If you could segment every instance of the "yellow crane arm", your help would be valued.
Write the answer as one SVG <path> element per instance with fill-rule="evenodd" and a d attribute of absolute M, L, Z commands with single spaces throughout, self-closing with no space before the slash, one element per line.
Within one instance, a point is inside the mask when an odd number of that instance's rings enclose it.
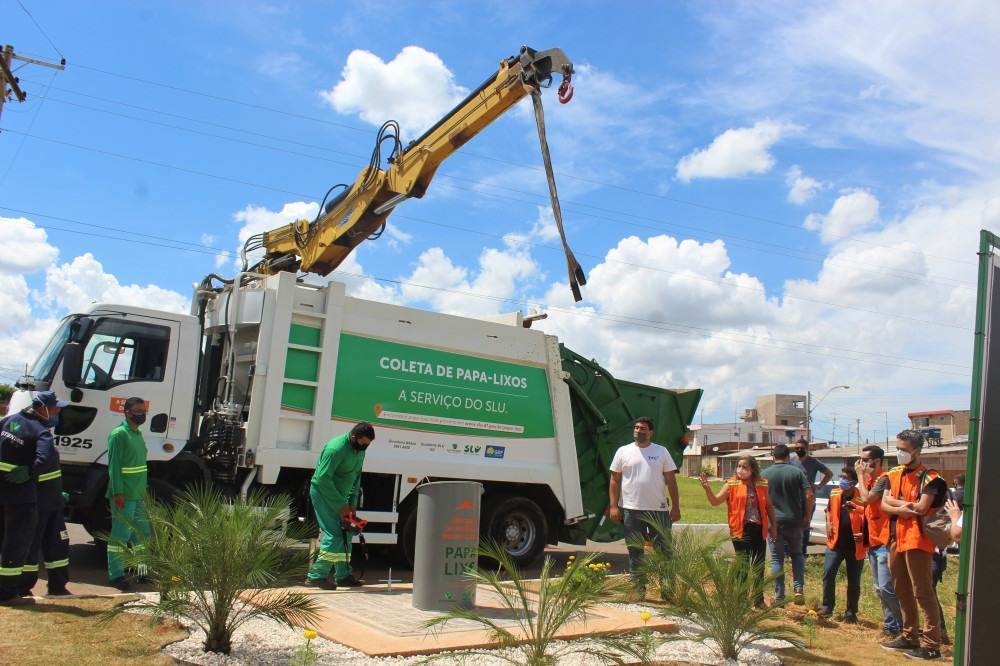
<path fill-rule="evenodd" d="M 251 270 L 266 274 L 298 270 L 324 275 L 336 269 L 356 246 L 380 230 L 394 207 L 406 199 L 423 197 L 440 163 L 524 97 L 550 84 L 553 73 L 562 74 L 564 82 L 560 89 L 561 99 L 567 102 L 572 90 L 566 88 L 573 71 L 573 65 L 559 48 L 539 52 L 523 46 L 519 55 L 502 60 L 496 73 L 488 79 L 420 137 L 401 150 L 398 138 L 398 127 L 390 120 L 379 133 L 371 165 L 361 171 L 354 183 L 325 205 L 315 220 L 300 220 L 249 239 L 243 253 L 263 247 L 266 256 Z M 395 138 L 395 147 L 385 170 L 381 168 L 379 153 L 381 145 L 388 138 Z M 396 136 L 390 134 L 395 126 Z"/>

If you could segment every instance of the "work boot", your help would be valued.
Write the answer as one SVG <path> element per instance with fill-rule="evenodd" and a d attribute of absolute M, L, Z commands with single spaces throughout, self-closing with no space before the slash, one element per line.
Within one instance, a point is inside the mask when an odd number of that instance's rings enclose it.
<path fill-rule="evenodd" d="M 859 620 L 857 614 L 853 612 L 846 612 L 843 619 L 844 623 L 849 624 L 858 624 Z"/>
<path fill-rule="evenodd" d="M 337 590 L 338 584 L 326 578 L 320 579 L 314 579 L 307 577 L 303 585 L 305 587 L 326 590 Z"/>
<path fill-rule="evenodd" d="M 35 599 L 30 596 L 26 597 L 16 596 L 10 596 L 0 597 L 0 606 L 23 606 L 35 604 Z"/>
<path fill-rule="evenodd" d="M 830 617 L 832 614 L 832 609 L 825 606 L 821 606 L 816 612 L 819 617 Z"/>
<path fill-rule="evenodd" d="M 364 585 L 366 581 L 355 578 L 353 574 L 349 574 L 344 577 L 336 580 L 336 585 L 340 587 L 359 587 Z"/>

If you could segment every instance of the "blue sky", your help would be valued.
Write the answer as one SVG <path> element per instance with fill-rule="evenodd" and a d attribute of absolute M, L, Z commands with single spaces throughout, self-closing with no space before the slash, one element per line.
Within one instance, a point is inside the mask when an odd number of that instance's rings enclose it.
<path fill-rule="evenodd" d="M 0 226 L 10 251 L 0 259 L 0 302 L 9 316 L 1 327 L 0 378 L 9 380 L 35 355 L 57 319 L 96 300 L 186 309 L 192 284 L 209 272 L 233 273 L 233 252 L 247 235 L 311 214 L 330 184 L 353 180 L 370 153 L 378 123 L 396 117 L 413 138 L 522 45 L 562 48 L 577 65 L 576 96 L 566 107 L 546 94 L 546 118 L 569 239 L 590 278 L 582 303 L 573 306 L 551 224 L 534 123 L 526 100 L 446 161 L 425 198 L 399 206 L 383 239 L 362 245 L 338 275 L 360 296 L 469 315 L 540 308 L 551 315 L 541 326 L 626 379 L 705 388 L 704 421 L 729 420 L 758 394 L 852 387 L 832 394 L 816 412 L 818 436 L 829 436 L 830 423 L 862 418 L 862 438 L 906 422 L 907 410 L 968 407 L 977 230 L 1000 227 L 998 101 L 995 3 L 745 3 L 527 3 L 512 10 L 508 3 L 82 3 L 21 1 L 42 31 L 15 0 L 1 0 L 7 42 L 22 54 L 69 62 L 64 73 L 26 65 L 17 72 L 30 96 L 25 104 L 7 103 L 0 123 Z"/>

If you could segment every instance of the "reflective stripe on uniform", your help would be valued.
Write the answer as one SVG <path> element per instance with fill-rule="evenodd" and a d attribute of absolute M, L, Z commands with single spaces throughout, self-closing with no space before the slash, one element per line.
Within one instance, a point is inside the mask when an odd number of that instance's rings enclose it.
<path fill-rule="evenodd" d="M 57 568 L 64 567 L 68 566 L 69 562 L 68 558 L 64 559 L 51 562 L 44 562 L 45 569 L 52 569 Z"/>
<path fill-rule="evenodd" d="M 0 461 L 0 471 L 7 472 L 13 471 L 15 469 L 16 465 L 9 463 L 7 463 Z"/>
<path fill-rule="evenodd" d="M 111 553 L 118 553 L 125 552 L 125 548 L 121 546 L 110 544 L 108 544 L 106 550 Z"/>
<path fill-rule="evenodd" d="M 147 471 L 147 466 L 143 465 L 142 466 L 126 467 L 121 467 L 121 474 L 135 474 L 142 473 Z"/>
<path fill-rule="evenodd" d="M 62 475 L 61 469 L 50 472 L 38 475 L 38 482 L 48 481 L 53 479 L 60 478 Z"/>
<path fill-rule="evenodd" d="M 38 572 L 39 568 L 38 565 L 25 565 L 22 567 L 22 571 L 27 573 Z"/>
<path fill-rule="evenodd" d="M 20 576 L 22 572 L 23 567 L 0 567 L 0 576 Z"/>
<path fill-rule="evenodd" d="M 317 560 L 320 560 L 334 563 L 347 562 L 349 557 L 344 553 L 340 552 L 324 551 L 320 550 Z"/>

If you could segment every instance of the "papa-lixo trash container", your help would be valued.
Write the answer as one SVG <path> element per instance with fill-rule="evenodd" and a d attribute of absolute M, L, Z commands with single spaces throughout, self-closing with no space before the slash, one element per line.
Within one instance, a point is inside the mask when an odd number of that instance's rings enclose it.
<path fill-rule="evenodd" d="M 470 481 L 442 481 L 425 484 L 417 488 L 418 496 L 412 606 L 421 610 L 446 611 L 456 607 L 471 608 L 475 607 L 476 585 L 466 574 L 468 568 L 476 566 L 478 557 L 480 513 L 483 484 Z"/>

